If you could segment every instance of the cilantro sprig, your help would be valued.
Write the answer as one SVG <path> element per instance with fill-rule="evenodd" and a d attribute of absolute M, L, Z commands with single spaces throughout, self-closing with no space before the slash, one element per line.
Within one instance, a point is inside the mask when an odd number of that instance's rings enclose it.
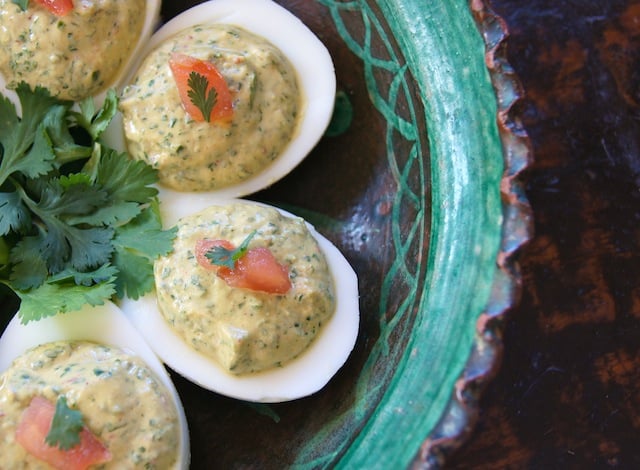
<path fill-rule="evenodd" d="M 22 110 L 20 118 L 12 101 L 0 94 L 0 283 L 9 287 L 20 300 L 20 316 L 24 323 L 56 314 L 80 309 L 85 304 L 98 305 L 115 295 L 136 298 L 153 288 L 152 262 L 155 258 L 170 251 L 175 231 L 162 231 L 157 200 L 156 171 L 143 162 L 130 159 L 126 153 L 120 153 L 103 144 L 99 139 L 117 111 L 117 99 L 113 91 L 109 92 L 102 107 L 96 110 L 92 100 L 85 100 L 77 105 L 52 97 L 46 89 L 20 83 L 16 89 Z"/>
<path fill-rule="evenodd" d="M 256 232 L 255 230 L 249 234 L 237 248 L 233 249 L 229 249 L 219 245 L 213 247 L 205 253 L 205 257 L 214 265 L 226 267 L 234 270 L 236 262 L 245 255 L 248 249 L 248 246 L 251 240 L 255 236 Z"/>
<path fill-rule="evenodd" d="M 207 77 L 195 71 L 190 72 L 187 84 L 188 86 L 188 96 L 191 101 L 201 112 L 205 121 L 210 122 L 211 113 L 217 102 L 218 94 L 216 88 L 211 88 L 208 93 L 207 90 L 209 86 L 209 81 Z"/>
<path fill-rule="evenodd" d="M 68 450 L 80 444 L 81 441 L 80 434 L 84 427 L 83 414 L 78 410 L 74 410 L 69 407 L 65 396 L 60 396 L 57 400 L 55 410 L 50 429 L 45 438 L 45 442 L 52 447 L 58 447 L 63 450 Z"/>

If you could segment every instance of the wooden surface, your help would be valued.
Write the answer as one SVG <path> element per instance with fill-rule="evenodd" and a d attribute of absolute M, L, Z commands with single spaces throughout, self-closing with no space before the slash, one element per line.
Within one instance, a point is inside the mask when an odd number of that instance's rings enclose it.
<path fill-rule="evenodd" d="M 522 104 L 522 116 L 533 145 L 535 161 L 528 174 L 527 193 L 536 217 L 534 238 L 520 257 L 524 286 L 521 304 L 510 313 L 504 334 L 504 358 L 497 377 L 486 387 L 477 424 L 469 439 L 448 462 L 448 468 L 640 468 L 640 14 L 640 0 L 492 0 L 493 9 L 506 20 L 509 28 L 508 59 L 519 75 L 528 97 Z"/>

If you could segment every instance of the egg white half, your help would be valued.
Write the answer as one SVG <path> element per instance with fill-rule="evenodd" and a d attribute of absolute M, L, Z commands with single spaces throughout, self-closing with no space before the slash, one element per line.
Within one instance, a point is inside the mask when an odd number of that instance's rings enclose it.
<path fill-rule="evenodd" d="M 180 440 L 179 459 L 175 468 L 182 470 L 189 468 L 190 458 L 189 436 L 188 427 L 183 407 L 178 394 L 165 368 L 156 355 L 118 307 L 108 301 L 105 305 L 93 307 L 87 306 L 78 311 L 60 314 L 23 324 L 16 313 L 0 338 L 0 373 L 9 368 L 13 360 L 31 348 L 49 342 L 63 340 L 85 340 L 117 347 L 124 351 L 137 356 L 145 362 L 169 391 L 178 413 L 180 430 Z"/>
<path fill-rule="evenodd" d="M 307 223 L 312 235 L 317 241 L 327 260 L 336 287 L 336 310 L 332 318 L 323 327 L 319 335 L 300 356 L 282 367 L 254 374 L 235 376 L 227 372 L 212 359 L 194 350 L 177 335 L 165 321 L 158 309 L 154 291 L 137 300 L 125 298 L 120 304 L 121 308 L 146 339 L 151 347 L 168 366 L 188 379 L 202 387 L 226 396 L 254 402 L 284 402 L 310 395 L 323 388 L 344 364 L 355 344 L 359 326 L 359 304 L 357 276 L 348 262 L 337 248 Z M 178 199 L 164 198 L 161 207 L 163 221 L 166 227 L 174 226 L 179 219 L 209 207 L 212 203 L 209 198 L 200 194 L 184 194 Z M 293 217 L 290 213 L 277 209 L 286 216 Z M 261 204 L 251 201 L 242 201 L 248 204 Z M 221 201 L 215 201 L 216 206 L 225 203 Z M 229 199 L 228 203 L 238 203 Z"/>
<path fill-rule="evenodd" d="M 271 0 L 209 0 L 184 11 L 165 24 L 154 34 L 137 58 L 137 62 L 131 69 L 131 76 L 124 82 L 130 82 L 140 63 L 157 46 L 177 33 L 194 25 L 216 23 L 236 25 L 265 38 L 281 50 L 296 70 L 302 99 L 298 131 L 280 156 L 263 171 L 244 181 L 231 186 L 203 193 L 217 199 L 240 197 L 261 190 L 282 178 L 300 163 L 320 140 L 331 119 L 336 94 L 336 80 L 333 62 L 327 48 L 302 21 L 290 12 Z M 105 143 L 123 152 L 126 148 L 122 124 L 122 116 L 118 114 L 111 126 L 105 133 Z"/>
<path fill-rule="evenodd" d="M 161 5 L 161 0 L 146 0 L 145 18 L 141 33 L 135 47 L 123 65 L 113 83 L 110 84 L 107 89 L 94 96 L 94 100 L 97 108 L 102 106 L 108 89 L 112 88 L 116 89 L 121 87 L 125 79 L 129 74 L 131 68 L 159 24 Z M 0 90 L 14 105 L 19 115 L 21 115 L 21 106 L 17 94 L 12 90 L 7 88 L 7 83 L 5 77 L 0 72 Z"/>

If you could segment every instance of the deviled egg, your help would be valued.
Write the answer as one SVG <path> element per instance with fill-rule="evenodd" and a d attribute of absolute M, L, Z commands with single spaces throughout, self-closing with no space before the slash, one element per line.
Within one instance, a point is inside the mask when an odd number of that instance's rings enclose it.
<path fill-rule="evenodd" d="M 116 87 L 128 71 L 129 67 L 158 24 L 161 0 L 130 0 L 125 2 L 114 0 L 78 0 L 24 1 L 0 0 L 0 86 L 10 91 L 21 81 L 27 82 L 31 87 L 40 86 L 48 89 L 52 95 L 67 100 L 78 101 L 91 96 L 101 102 L 108 87 Z M 9 93 L 15 103 L 15 95 Z"/>
<path fill-rule="evenodd" d="M 74 468 L 70 464 L 89 461 L 102 463 L 101 468 L 159 468 L 188 469 L 190 460 L 188 428 L 180 399 L 164 367 L 143 339 L 114 304 L 108 303 L 99 307 L 86 307 L 82 310 L 58 315 L 23 324 L 16 314 L 0 338 L 0 453 L 3 467 L 12 468 L 27 464 L 32 468 L 47 468 L 43 461 L 60 468 Z M 56 443 L 42 442 L 43 432 L 53 428 L 51 415 L 62 399 L 70 412 L 81 414 L 83 426 L 79 436 L 80 442 L 65 450 Z"/>
<path fill-rule="evenodd" d="M 164 224 L 178 227 L 173 253 L 155 262 L 156 290 L 138 300 L 124 298 L 120 306 L 163 361 L 174 370 L 203 387 L 227 396 L 257 402 L 278 402 L 296 399 L 319 391 L 344 364 L 355 344 L 359 323 L 359 304 L 357 278 L 352 268 L 337 248 L 307 223 L 287 212 L 256 202 L 237 200 L 211 202 L 208 197 L 198 194 L 183 194 L 180 199 L 163 201 L 161 208 Z M 240 266 L 244 255 L 254 250 L 268 250 L 272 261 L 258 260 L 260 274 L 254 275 L 250 267 Z M 229 256 L 236 262 L 225 266 L 218 264 Z M 261 274 L 267 271 L 266 288 Z"/>
<path fill-rule="evenodd" d="M 325 131 L 333 111 L 336 83 L 333 62 L 325 46 L 297 17 L 271 0 L 209 0 L 183 12 L 164 25 L 154 34 L 141 55 L 123 91 L 120 106 L 123 124 L 107 138 L 111 146 L 128 151 L 135 158 L 144 160 L 158 170 L 160 185 L 171 190 L 207 192 L 218 198 L 238 197 L 260 190 L 285 176 L 311 151 Z"/>

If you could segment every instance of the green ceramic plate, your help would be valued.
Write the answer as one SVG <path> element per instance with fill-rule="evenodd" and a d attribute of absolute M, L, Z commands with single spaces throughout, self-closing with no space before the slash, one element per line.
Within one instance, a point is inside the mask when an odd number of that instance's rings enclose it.
<path fill-rule="evenodd" d="M 530 212 L 518 178 L 530 158 L 529 142 L 511 109 L 522 93 L 504 57 L 505 26 L 482 0 L 280 0 L 281 4 L 301 18 L 326 44 L 335 62 L 339 93 L 338 107 L 330 131 L 302 164 L 276 185 L 251 197 L 303 215 L 340 248 L 359 275 L 361 326 L 357 344 L 347 363 L 325 388 L 311 397 L 275 405 L 255 405 L 219 396 L 172 374 L 185 406 L 191 432 L 192 468 L 400 468 L 412 465 L 438 466 L 461 441 L 474 420 L 478 391 L 494 370 L 500 355 L 500 324 L 505 313 L 517 299 L 519 278 L 514 254 L 529 237 Z M 163 20 L 199 2 L 164 0 Z"/>
<path fill-rule="evenodd" d="M 453 0 L 380 0 L 376 1 L 286 0 L 278 2 L 300 17 L 326 44 L 335 62 L 340 97 L 333 127 L 302 165 L 280 182 L 252 198 L 278 205 L 305 217 L 340 247 L 360 277 L 361 330 L 355 350 L 346 365 L 325 389 L 311 397 L 285 404 L 258 406 L 218 397 L 176 377 L 191 427 L 193 468 L 299 467 L 398 468 L 417 463 L 437 466 L 460 442 L 473 421 L 478 390 L 496 366 L 500 353 L 499 325 L 504 312 L 517 300 L 519 279 L 513 255 L 529 235 L 529 209 L 517 176 L 527 166 L 530 153 L 528 139 L 510 112 L 521 93 L 504 57 L 505 26 L 483 1 Z M 166 19 L 187 7 L 183 2 L 164 1 Z"/>

